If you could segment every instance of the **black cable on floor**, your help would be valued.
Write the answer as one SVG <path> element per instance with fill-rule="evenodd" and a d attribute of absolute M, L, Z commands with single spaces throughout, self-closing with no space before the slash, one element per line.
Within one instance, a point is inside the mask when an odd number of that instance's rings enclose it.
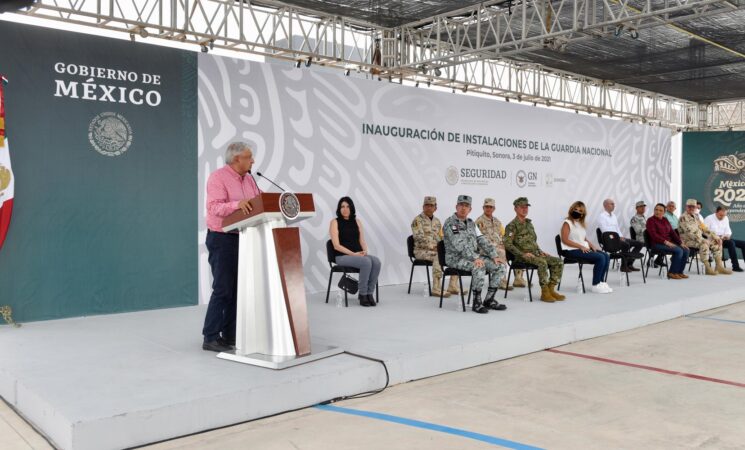
<path fill-rule="evenodd" d="M 374 358 L 359 354 L 353 353 L 348 351 L 344 351 L 343 353 L 360 358 L 380 363 L 383 367 L 385 372 L 386 378 L 385 384 L 382 388 L 375 390 L 352 395 L 348 396 L 343 396 L 339 397 L 319 403 L 320 405 L 324 405 L 334 403 L 340 401 L 346 400 L 363 398 L 378 394 L 382 392 L 389 386 L 390 378 L 388 370 L 386 365 L 383 360 Z"/>

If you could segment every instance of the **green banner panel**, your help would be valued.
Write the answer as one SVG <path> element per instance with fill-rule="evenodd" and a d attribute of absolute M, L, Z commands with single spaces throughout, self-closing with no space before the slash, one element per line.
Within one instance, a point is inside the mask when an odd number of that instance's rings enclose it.
<path fill-rule="evenodd" d="M 197 304 L 197 227 L 196 54 L 144 44 L 2 22 L 0 28 L 0 72 L 10 80 L 6 88 L 6 129 L 15 183 L 13 212 L 7 238 L 0 252 L 0 305 L 11 305 L 16 321 L 27 321 Z"/>
<path fill-rule="evenodd" d="M 729 208 L 729 218 L 734 238 L 745 239 L 745 132 L 697 132 L 683 134 L 682 179 L 683 203 L 686 199 L 693 198 L 702 202 L 703 206 L 701 213 L 704 217 L 714 212 L 717 206 L 723 205 Z"/>

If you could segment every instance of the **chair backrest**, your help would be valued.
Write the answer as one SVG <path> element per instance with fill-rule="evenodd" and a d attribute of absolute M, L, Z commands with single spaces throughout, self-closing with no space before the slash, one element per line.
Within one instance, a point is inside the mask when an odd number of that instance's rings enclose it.
<path fill-rule="evenodd" d="M 437 251 L 438 259 L 439 263 L 442 268 L 446 267 L 445 248 L 444 241 L 442 240 L 437 243 Z"/>
<path fill-rule="evenodd" d="M 413 235 L 409 235 L 407 239 L 407 249 L 409 258 L 413 261 L 415 259 L 414 252 L 414 240 Z"/>
<path fill-rule="evenodd" d="M 644 239 L 645 247 L 646 247 L 648 251 L 652 251 L 652 247 L 651 247 L 649 234 L 647 230 L 645 228 L 644 233 Z"/>
<path fill-rule="evenodd" d="M 335 262 L 335 257 L 336 257 L 332 241 L 329 239 L 326 244 L 327 259 L 330 266 L 332 266 Z"/>
<path fill-rule="evenodd" d="M 620 236 L 615 232 L 610 231 L 608 232 L 602 233 L 600 243 L 601 241 L 604 250 L 609 253 L 617 253 L 622 251 L 622 246 Z"/>
<path fill-rule="evenodd" d="M 561 246 L 561 238 L 559 234 L 558 233 L 555 237 L 555 243 L 558 255 L 564 257 L 564 251 L 562 247 Z"/>
<path fill-rule="evenodd" d="M 632 227 L 629 228 L 630 232 L 630 237 L 632 240 L 636 240 L 637 238 L 636 230 Z"/>
<path fill-rule="evenodd" d="M 506 257 L 508 262 L 511 265 L 514 260 L 514 256 L 509 250 L 505 250 L 506 254 Z"/>
<path fill-rule="evenodd" d="M 604 249 L 602 239 L 602 233 L 599 227 L 597 228 L 596 229 L 596 237 L 599 245 Z"/>

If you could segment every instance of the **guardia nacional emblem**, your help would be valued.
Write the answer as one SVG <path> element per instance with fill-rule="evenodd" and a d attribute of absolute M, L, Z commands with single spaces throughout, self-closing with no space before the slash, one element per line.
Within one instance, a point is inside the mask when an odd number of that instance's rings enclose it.
<path fill-rule="evenodd" d="M 88 135 L 89 141 L 94 149 L 99 153 L 106 156 L 118 156 L 127 151 L 132 142 L 132 129 L 125 117 L 118 113 L 110 112 L 104 112 L 94 117 L 89 126 Z"/>

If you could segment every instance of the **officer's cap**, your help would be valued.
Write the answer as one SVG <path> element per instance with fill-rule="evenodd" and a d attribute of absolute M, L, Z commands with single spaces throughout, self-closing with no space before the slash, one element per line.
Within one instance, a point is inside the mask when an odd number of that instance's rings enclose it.
<path fill-rule="evenodd" d="M 697 202 L 696 199 L 691 199 L 693 198 L 686 200 L 686 206 L 697 206 Z"/>
<path fill-rule="evenodd" d="M 513 201 L 513 205 L 516 206 L 531 206 L 528 201 L 527 197 L 519 197 Z"/>
<path fill-rule="evenodd" d="M 423 205 L 437 205 L 437 201 L 435 196 L 425 196 L 424 198 Z"/>
<path fill-rule="evenodd" d="M 483 206 L 490 206 L 495 207 L 495 200 L 492 198 L 485 198 L 484 201 Z"/>
<path fill-rule="evenodd" d="M 645 202 L 643 201 L 640 201 L 636 202 L 635 206 L 638 207 L 643 206 L 647 206 Z"/>
<path fill-rule="evenodd" d="M 472 204 L 472 200 L 471 196 L 465 195 L 459 195 L 457 201 L 458 204 L 462 203 L 466 203 L 470 206 Z"/>

